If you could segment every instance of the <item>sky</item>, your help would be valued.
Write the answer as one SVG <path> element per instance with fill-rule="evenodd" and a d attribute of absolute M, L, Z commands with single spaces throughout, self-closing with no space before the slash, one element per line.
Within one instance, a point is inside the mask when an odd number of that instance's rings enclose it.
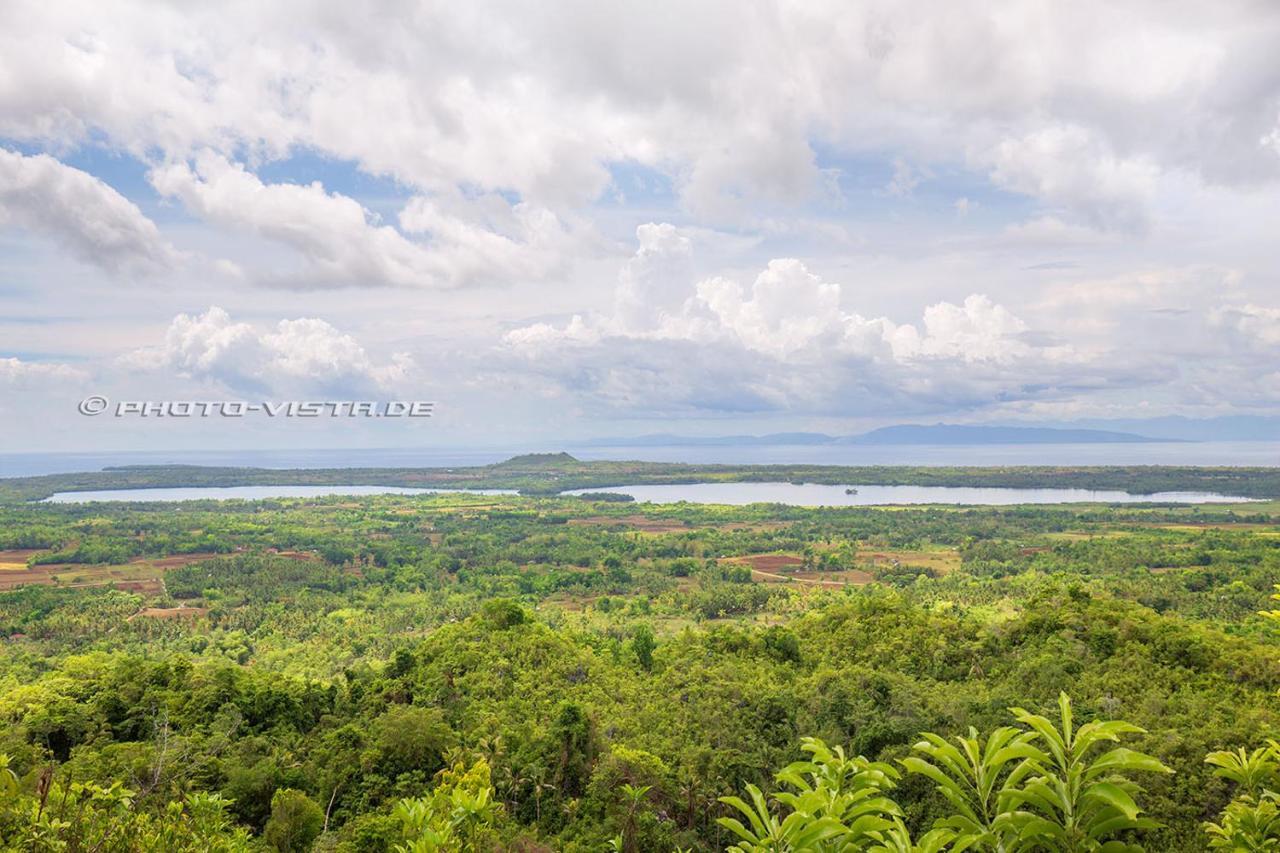
<path fill-rule="evenodd" d="M 195 448 L 470 446 L 668 432 L 695 435 L 812 431 L 846 434 L 893 423 L 1058 423 L 1075 419 L 1280 414 L 1280 5 L 1272 0 L 998 0 L 805 2 L 275 3 L 8 2 L 0 4 L 0 441 L 7 452 Z M 77 405 L 90 394 L 118 401 L 432 400 L 432 419 L 86 417 Z"/>

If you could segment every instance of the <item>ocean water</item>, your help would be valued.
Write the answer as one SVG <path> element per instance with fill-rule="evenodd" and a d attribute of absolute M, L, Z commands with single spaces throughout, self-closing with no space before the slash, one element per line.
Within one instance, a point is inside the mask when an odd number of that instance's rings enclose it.
<path fill-rule="evenodd" d="M 578 447 L 569 441 L 559 446 L 480 448 L 299 449 L 266 450 L 109 452 L 0 454 L 0 478 L 102 470 L 107 466 L 161 464 L 277 468 L 457 467 L 491 464 L 521 453 L 566 451 L 583 460 L 636 460 L 715 464 L 763 465 L 767 464 L 977 466 L 1004 465 L 1139 465 L 1280 466 L 1280 442 L 1208 442 L 1186 443 L 939 446 L 918 445 L 872 446 L 844 445 Z"/>

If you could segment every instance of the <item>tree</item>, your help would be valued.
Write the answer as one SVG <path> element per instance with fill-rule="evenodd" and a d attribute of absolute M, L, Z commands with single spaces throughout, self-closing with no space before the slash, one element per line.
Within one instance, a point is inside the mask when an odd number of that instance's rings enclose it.
<path fill-rule="evenodd" d="M 268 844 L 281 853 L 301 853 L 308 850 L 321 831 L 324 823 L 324 814 L 321 808 L 304 793 L 295 789 L 283 788 L 276 791 L 272 798 L 271 815 L 264 830 L 264 837 Z"/>
<path fill-rule="evenodd" d="M 418 770 L 430 776 L 443 766 L 445 751 L 455 742 L 453 733 L 440 709 L 406 705 L 395 705 L 375 719 L 373 726 L 374 742 L 380 754 L 383 766 L 393 775 Z"/>
<path fill-rule="evenodd" d="M 553 730 L 553 747 L 556 751 L 554 783 L 564 797 L 579 797 L 584 793 L 598 749 L 596 744 L 595 729 L 589 716 L 577 703 L 566 702 L 561 705 Z"/>
<path fill-rule="evenodd" d="M 639 624 L 632 630 L 632 648 L 642 668 L 647 671 L 652 670 L 653 660 L 653 654 L 656 644 L 653 630 L 646 624 Z"/>

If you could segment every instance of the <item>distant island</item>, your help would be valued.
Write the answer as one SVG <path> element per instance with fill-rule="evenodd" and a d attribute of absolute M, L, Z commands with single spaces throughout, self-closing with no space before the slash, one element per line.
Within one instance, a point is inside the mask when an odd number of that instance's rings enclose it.
<path fill-rule="evenodd" d="M 1180 442 L 1184 439 L 1145 436 L 1137 433 L 1102 429 L 1005 426 L 936 425 L 894 425 L 851 436 L 833 436 L 821 433 L 805 432 L 774 433 L 760 436 L 748 435 L 714 436 L 683 436 L 668 434 L 654 434 L 630 438 L 598 439 L 583 443 L 583 446 L 606 447 L 700 446 L 895 445 L 976 445 L 1150 443 Z"/>

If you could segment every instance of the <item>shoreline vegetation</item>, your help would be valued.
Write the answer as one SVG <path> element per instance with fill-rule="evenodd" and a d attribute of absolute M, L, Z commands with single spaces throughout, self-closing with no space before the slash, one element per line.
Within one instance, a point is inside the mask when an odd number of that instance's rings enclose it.
<path fill-rule="evenodd" d="M 715 482 L 784 482 L 832 485 L 898 485 L 1119 490 L 1141 495 L 1167 491 L 1193 491 L 1262 499 L 1280 498 L 1280 467 L 1118 466 L 890 466 L 752 465 L 666 463 L 637 461 L 581 461 L 566 453 L 524 454 L 495 464 L 470 467 L 278 469 L 181 465 L 114 466 L 100 471 L 0 479 L 0 502 L 38 501 L 59 492 L 166 487 L 321 485 L 367 485 L 428 488 L 515 489 L 527 496 L 547 496 L 574 489 L 607 491 L 610 487 Z"/>

